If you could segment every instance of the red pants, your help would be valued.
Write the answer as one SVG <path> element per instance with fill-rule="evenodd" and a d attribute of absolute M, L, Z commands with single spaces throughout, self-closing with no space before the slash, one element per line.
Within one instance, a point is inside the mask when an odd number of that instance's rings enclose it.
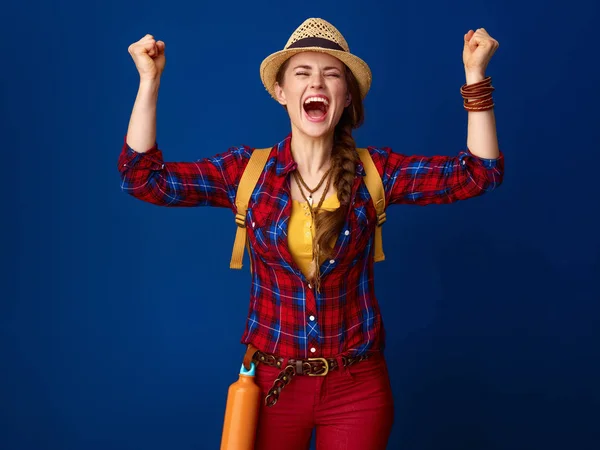
<path fill-rule="evenodd" d="M 255 381 L 260 386 L 263 393 L 255 446 L 255 450 L 308 450 L 313 429 L 316 433 L 316 450 L 385 450 L 392 426 L 394 413 L 393 399 L 386 362 L 382 354 L 378 355 L 345 368 L 333 370 L 323 377 L 294 376 L 290 383 L 282 389 L 278 402 L 272 407 L 265 407 L 264 398 L 281 369 L 261 364 L 257 366 Z"/>

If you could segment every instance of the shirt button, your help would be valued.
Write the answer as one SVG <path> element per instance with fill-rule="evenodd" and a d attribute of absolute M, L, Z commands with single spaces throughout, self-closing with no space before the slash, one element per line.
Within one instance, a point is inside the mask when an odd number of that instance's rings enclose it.
<path fill-rule="evenodd" d="M 315 320 L 315 316 L 311 315 L 309 318 L 310 321 L 314 321 Z"/>
<path fill-rule="evenodd" d="M 313 353 L 317 352 L 316 351 L 316 348 L 313 347 L 309 350 Z"/>
<path fill-rule="evenodd" d="M 350 234 L 349 230 L 346 230 L 344 234 L 347 236 Z"/>
<path fill-rule="evenodd" d="M 334 258 L 333 260 L 332 258 L 329 262 L 330 264 L 334 264 L 335 262 Z"/>
<path fill-rule="evenodd" d="M 252 226 L 254 229 L 255 225 L 255 222 L 252 222 Z"/>

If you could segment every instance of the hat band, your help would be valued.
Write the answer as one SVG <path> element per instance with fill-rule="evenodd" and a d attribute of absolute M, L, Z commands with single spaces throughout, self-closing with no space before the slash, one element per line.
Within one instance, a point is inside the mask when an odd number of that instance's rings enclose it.
<path fill-rule="evenodd" d="M 313 47 L 317 47 L 335 50 L 345 51 L 340 45 L 334 42 L 324 38 L 314 37 L 308 37 L 299 40 L 290 45 L 287 49 L 298 48 Z"/>

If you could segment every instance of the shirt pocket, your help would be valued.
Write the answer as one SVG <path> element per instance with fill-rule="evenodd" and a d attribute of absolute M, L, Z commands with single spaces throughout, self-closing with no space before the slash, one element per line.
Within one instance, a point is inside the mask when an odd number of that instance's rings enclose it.
<path fill-rule="evenodd" d="M 253 208 L 248 210 L 247 223 L 248 236 L 250 244 L 259 254 L 266 255 L 275 243 L 274 224 L 273 214 L 268 212 L 263 211 L 259 208 Z"/>
<path fill-rule="evenodd" d="M 352 247 L 355 252 L 363 250 L 367 244 L 374 230 L 374 226 L 376 225 L 376 215 L 370 198 L 368 199 L 356 199 L 352 206 L 352 210 L 349 217 Z"/>

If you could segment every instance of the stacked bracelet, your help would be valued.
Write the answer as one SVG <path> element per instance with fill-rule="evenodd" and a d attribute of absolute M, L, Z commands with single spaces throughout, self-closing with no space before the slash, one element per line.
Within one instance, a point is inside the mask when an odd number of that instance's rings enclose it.
<path fill-rule="evenodd" d="M 464 109 L 468 111 L 483 111 L 491 109 L 494 107 L 494 102 L 492 97 L 492 93 L 495 89 L 491 84 L 491 75 L 479 82 L 468 85 L 466 84 L 462 85 L 460 91 L 464 101 Z"/>

